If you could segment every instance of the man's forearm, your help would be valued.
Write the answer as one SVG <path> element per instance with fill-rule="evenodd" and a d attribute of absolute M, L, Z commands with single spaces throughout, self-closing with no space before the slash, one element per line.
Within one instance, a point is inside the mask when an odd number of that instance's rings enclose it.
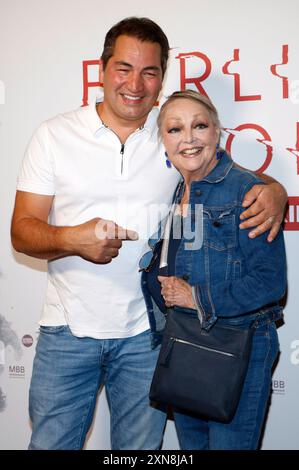
<path fill-rule="evenodd" d="M 288 197 L 287 192 L 283 185 L 277 181 L 277 180 L 270 176 L 264 173 L 259 173 L 255 171 L 252 172 L 257 175 L 264 183 L 269 185 L 270 184 L 276 183 L 277 185 L 277 189 L 279 193 L 279 197 L 280 197 L 283 204 L 286 204 L 287 200 Z M 237 164 L 236 164 L 239 168 L 244 169 L 246 169 L 245 168 Z"/>
<path fill-rule="evenodd" d="M 16 251 L 41 259 L 51 260 L 74 254 L 72 251 L 70 240 L 72 231 L 72 227 L 58 227 L 50 225 L 47 223 L 35 218 L 27 217 L 15 222 L 12 226 L 12 244 Z"/>
<path fill-rule="evenodd" d="M 260 178 L 267 184 L 276 183 L 280 184 L 279 182 L 272 177 L 266 174 L 257 172 L 258 171 L 251 171 Z M 235 165 L 240 168 L 244 170 L 248 171 L 248 169 L 242 166 L 235 162 Z"/>

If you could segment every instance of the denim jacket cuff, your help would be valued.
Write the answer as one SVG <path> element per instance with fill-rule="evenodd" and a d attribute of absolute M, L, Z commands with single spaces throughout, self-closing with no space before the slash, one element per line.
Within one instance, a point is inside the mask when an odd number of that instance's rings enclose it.
<path fill-rule="evenodd" d="M 210 301 L 209 300 L 208 290 L 208 286 L 202 285 L 196 285 L 192 287 L 192 293 L 193 299 L 195 303 L 197 312 L 198 312 L 198 317 L 200 322 L 203 329 L 208 330 L 213 326 L 217 319 Z"/>

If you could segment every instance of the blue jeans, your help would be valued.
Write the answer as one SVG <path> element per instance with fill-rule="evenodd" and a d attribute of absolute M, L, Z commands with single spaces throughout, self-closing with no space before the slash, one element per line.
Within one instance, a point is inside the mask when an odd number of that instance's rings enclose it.
<path fill-rule="evenodd" d="M 80 338 L 73 336 L 66 325 L 56 327 L 41 327 L 34 363 L 29 398 L 29 409 L 33 429 L 29 449 L 81 449 L 92 421 L 98 392 L 101 385 L 105 385 L 111 418 L 111 449 L 159 449 L 162 443 L 162 438 L 166 420 L 166 414 L 149 406 L 149 389 L 159 349 L 151 350 L 149 330 L 131 338 L 100 340 L 89 338 Z"/>
<path fill-rule="evenodd" d="M 211 421 L 207 421 L 187 415 L 179 413 L 174 413 L 175 424 L 181 449 L 188 450 L 252 450 L 257 449 L 271 391 L 271 381 L 273 364 L 277 356 L 279 348 L 278 339 L 275 322 L 270 322 L 258 327 L 254 335 L 252 351 L 249 365 L 240 401 L 235 415 L 232 421 L 227 424 L 218 423 Z"/>

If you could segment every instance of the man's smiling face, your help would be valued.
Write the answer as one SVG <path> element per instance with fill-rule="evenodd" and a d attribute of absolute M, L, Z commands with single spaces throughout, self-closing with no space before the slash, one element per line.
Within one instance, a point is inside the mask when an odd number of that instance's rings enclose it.
<path fill-rule="evenodd" d="M 109 60 L 104 71 L 101 62 L 100 76 L 100 80 L 104 85 L 103 120 L 107 120 L 108 125 L 113 127 L 113 124 L 120 125 L 128 121 L 136 123 L 136 127 L 140 127 L 145 121 L 149 112 L 155 104 L 162 86 L 161 49 L 159 44 L 146 41 L 140 41 L 138 38 L 122 35 L 117 38 L 112 56 Z"/>

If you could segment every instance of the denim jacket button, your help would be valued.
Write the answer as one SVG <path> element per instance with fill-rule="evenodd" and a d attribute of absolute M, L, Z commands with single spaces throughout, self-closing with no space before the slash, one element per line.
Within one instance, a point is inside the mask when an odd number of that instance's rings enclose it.
<path fill-rule="evenodd" d="M 214 228 L 215 227 L 218 227 L 222 224 L 218 221 L 216 219 L 213 223 Z"/>
<path fill-rule="evenodd" d="M 185 274 L 182 276 L 182 278 L 183 280 L 188 281 L 189 279 L 189 275 Z"/>
<path fill-rule="evenodd" d="M 195 194 L 196 196 L 200 196 L 202 192 L 200 191 L 202 190 L 197 189 L 196 191 L 195 189 Z"/>

